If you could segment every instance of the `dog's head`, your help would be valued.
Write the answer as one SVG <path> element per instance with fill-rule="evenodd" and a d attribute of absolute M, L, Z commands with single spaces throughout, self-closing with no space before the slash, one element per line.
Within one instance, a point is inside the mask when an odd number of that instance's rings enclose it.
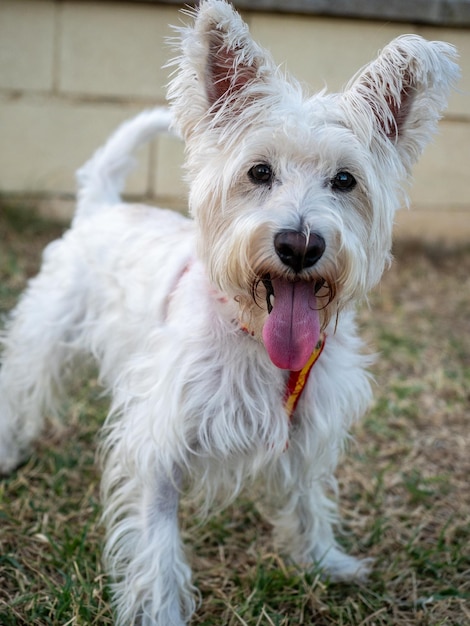
<path fill-rule="evenodd" d="M 300 369 L 310 355 L 322 329 L 345 307 L 366 294 L 379 280 L 389 260 L 394 212 L 404 201 L 403 187 L 417 158 L 435 130 L 441 110 L 445 107 L 450 84 L 458 75 L 454 49 L 448 44 L 426 41 L 416 35 L 402 36 L 390 43 L 373 62 L 359 72 L 342 93 L 307 96 L 295 80 L 282 74 L 268 53 L 252 40 L 247 27 L 230 5 L 221 0 L 202 0 L 193 26 L 179 30 L 181 53 L 169 92 L 177 127 L 186 141 L 191 211 L 197 223 L 200 255 L 215 286 L 240 304 L 240 317 L 264 342 L 272 361 L 281 368 Z"/>

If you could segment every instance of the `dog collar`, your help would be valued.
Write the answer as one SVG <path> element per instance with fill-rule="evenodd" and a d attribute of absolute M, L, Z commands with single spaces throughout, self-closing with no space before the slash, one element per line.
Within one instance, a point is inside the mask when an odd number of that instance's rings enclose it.
<path fill-rule="evenodd" d="M 290 371 L 285 390 L 284 399 L 284 407 L 289 421 L 292 421 L 293 416 L 298 403 L 305 388 L 308 378 L 313 367 L 322 353 L 326 340 L 326 335 L 322 333 L 309 359 L 303 368 L 299 371 Z"/>

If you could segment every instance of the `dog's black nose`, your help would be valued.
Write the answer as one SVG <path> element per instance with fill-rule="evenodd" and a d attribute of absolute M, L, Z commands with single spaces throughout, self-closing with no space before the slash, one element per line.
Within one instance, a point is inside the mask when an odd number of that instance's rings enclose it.
<path fill-rule="evenodd" d="M 321 235 L 312 232 L 308 237 L 305 233 L 296 231 L 285 230 L 277 233 L 274 239 L 274 245 L 277 255 L 283 263 L 291 268 L 297 273 L 316 264 L 323 254 L 326 246 L 325 241 Z"/>

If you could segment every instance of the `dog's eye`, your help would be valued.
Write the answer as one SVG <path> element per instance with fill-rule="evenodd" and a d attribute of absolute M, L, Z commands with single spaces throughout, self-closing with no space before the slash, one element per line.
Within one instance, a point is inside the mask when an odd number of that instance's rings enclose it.
<path fill-rule="evenodd" d="M 260 163 L 255 165 L 248 171 L 248 175 L 252 182 L 259 184 L 264 184 L 266 185 L 271 183 L 274 177 L 273 172 L 269 164 L 265 163 Z"/>
<path fill-rule="evenodd" d="M 331 182 L 332 188 L 339 191 L 349 191 L 353 189 L 357 184 L 356 180 L 353 175 L 346 171 L 339 171 L 336 175 Z"/>

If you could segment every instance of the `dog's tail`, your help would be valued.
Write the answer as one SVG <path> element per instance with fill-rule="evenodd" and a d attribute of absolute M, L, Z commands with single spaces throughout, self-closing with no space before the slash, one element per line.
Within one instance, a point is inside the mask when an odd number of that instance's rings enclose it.
<path fill-rule="evenodd" d="M 93 214 L 100 205 L 118 203 L 125 183 L 126 176 L 133 167 L 135 162 L 132 153 L 141 145 L 151 140 L 155 135 L 163 133 L 171 133 L 171 125 L 172 117 L 168 108 L 156 108 L 143 112 L 122 124 L 109 139 L 77 173 L 78 191 L 78 200 L 75 218 Z"/>

